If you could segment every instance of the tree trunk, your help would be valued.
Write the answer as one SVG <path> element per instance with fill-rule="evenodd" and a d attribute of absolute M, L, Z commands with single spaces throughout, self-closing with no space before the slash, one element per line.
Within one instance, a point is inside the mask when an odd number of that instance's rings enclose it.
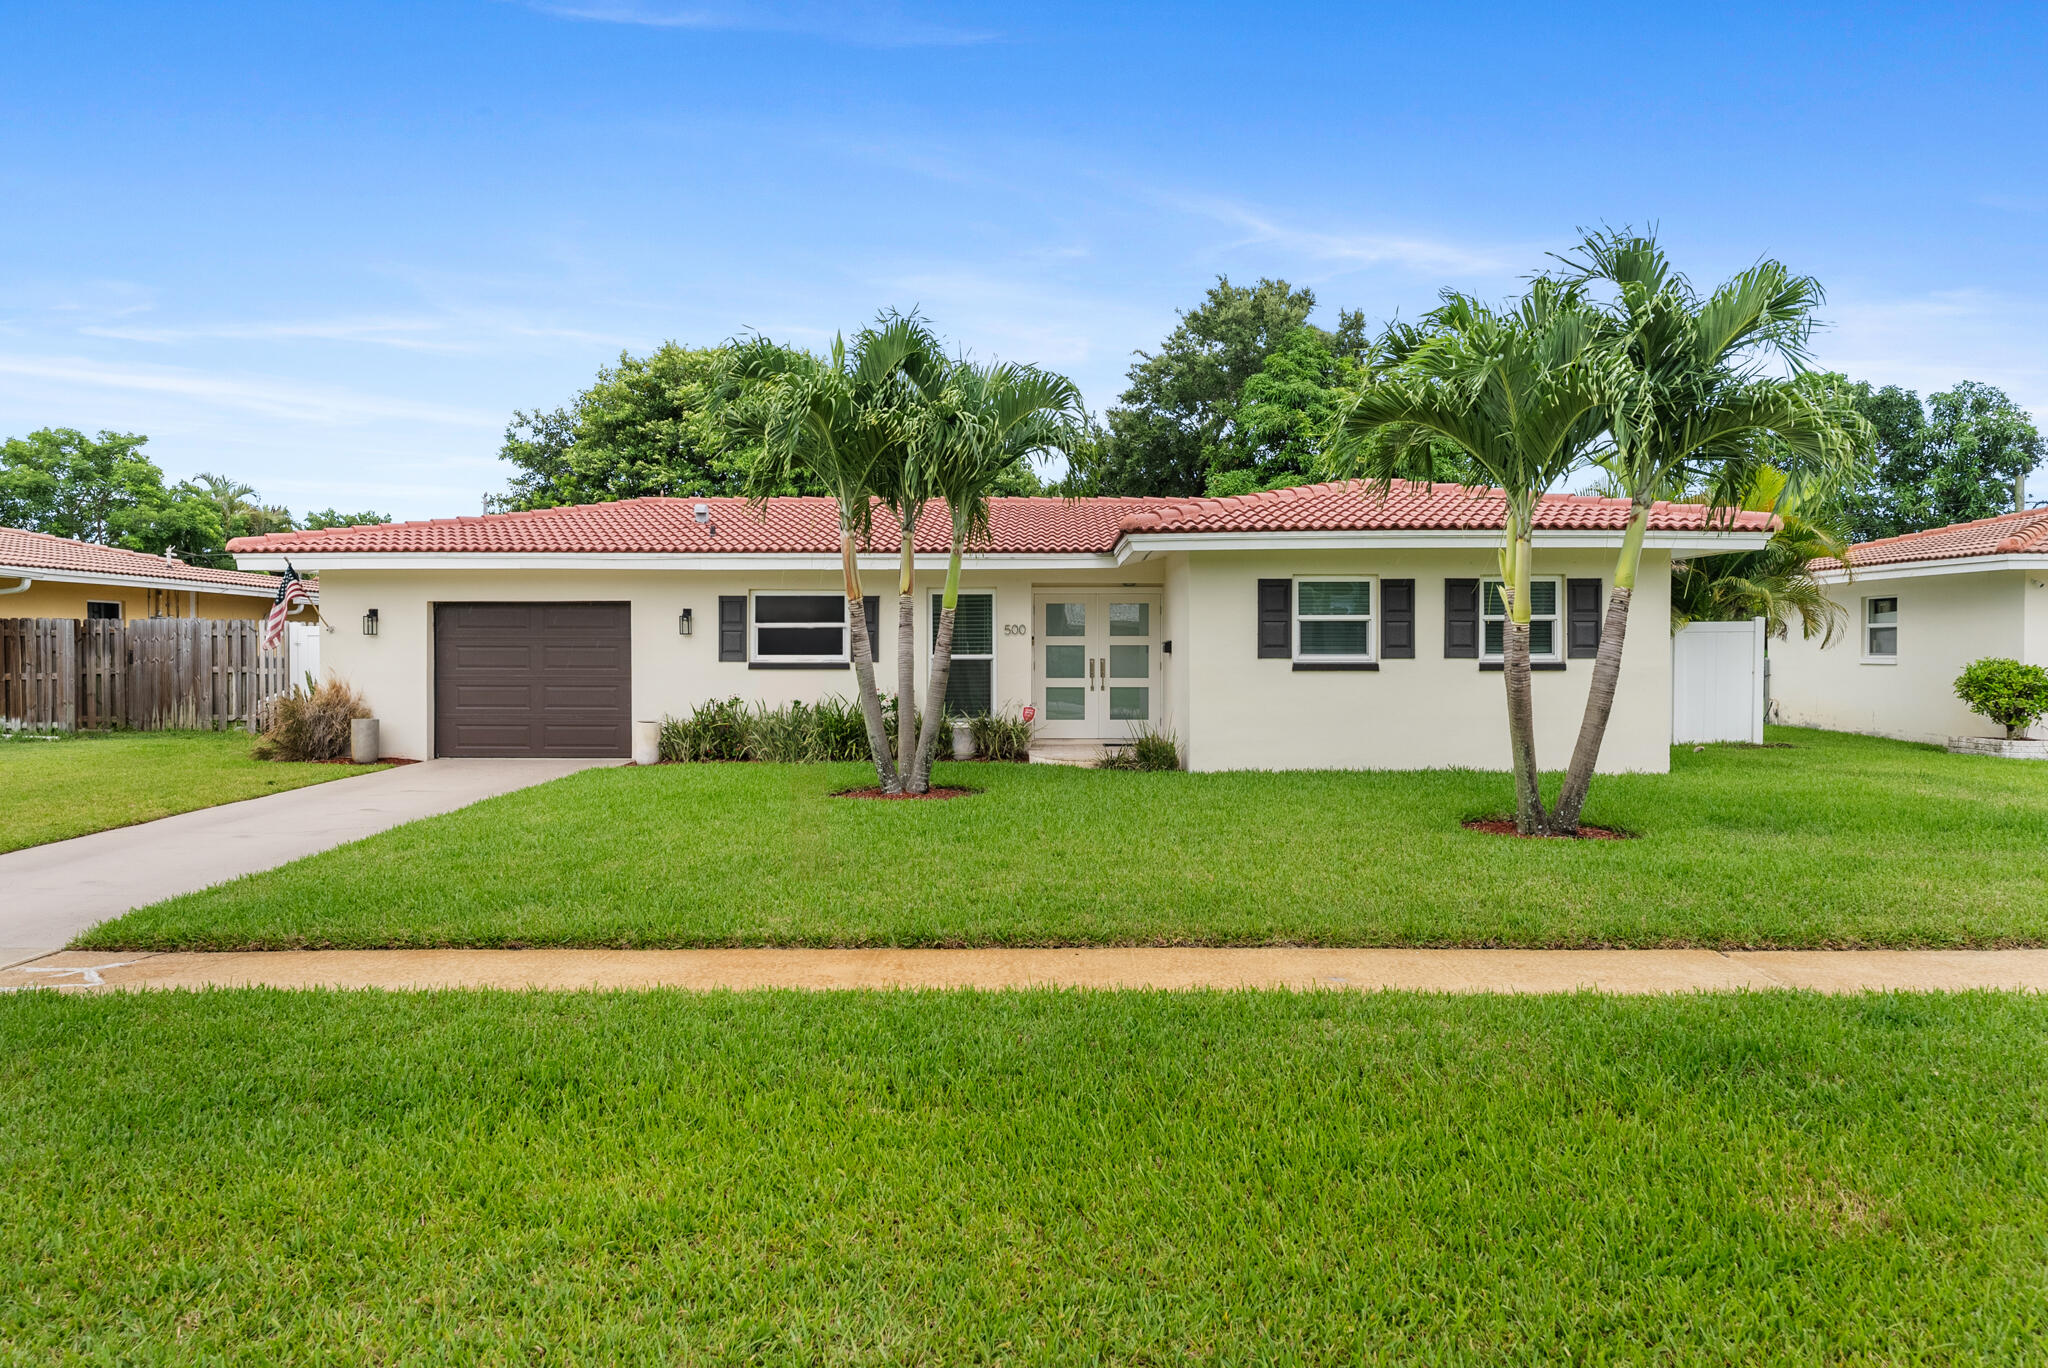
<path fill-rule="evenodd" d="M 949 679 L 961 562 L 966 535 L 964 527 L 955 525 L 928 686 L 929 702 L 920 737 L 916 765 L 911 778 L 912 792 L 927 792 L 934 753 L 943 717 Z"/>
<path fill-rule="evenodd" d="M 881 704 L 876 688 L 870 636 L 867 631 L 865 609 L 859 576 L 855 538 L 852 530 L 841 528 L 842 561 L 853 661 L 859 695 L 879 783 L 885 792 L 900 792 L 899 777 L 891 756 Z"/>
<path fill-rule="evenodd" d="M 1525 535 L 1515 535 L 1504 558 L 1503 594 L 1506 610 L 1503 631 L 1503 671 L 1516 795 L 1516 827 L 1524 835 L 1548 835 L 1549 820 L 1542 804 L 1534 738 L 1532 673 L 1530 667 L 1528 589 L 1534 548 Z"/>
<path fill-rule="evenodd" d="M 900 779 L 913 775 L 917 743 L 916 734 L 915 638 L 914 627 L 914 551 L 915 529 L 913 519 L 902 531 L 898 592 L 897 684 L 898 732 L 896 751 L 896 768 Z"/>
<path fill-rule="evenodd" d="M 1646 530 L 1650 505 L 1638 502 L 1621 550 L 1608 602 L 1581 727 L 1553 817 L 1556 830 L 1576 834 L 1607 729 L 1617 688 L 1630 604 L 1639 569 L 1643 536 Z"/>

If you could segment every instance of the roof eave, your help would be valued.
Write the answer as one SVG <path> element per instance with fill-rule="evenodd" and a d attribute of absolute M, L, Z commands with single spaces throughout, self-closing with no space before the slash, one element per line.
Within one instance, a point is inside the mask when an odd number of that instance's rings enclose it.
<path fill-rule="evenodd" d="M 2048 572 L 2048 554 L 2036 553 L 1991 553 L 1881 562 L 1855 567 L 1853 575 L 1840 568 L 1813 569 L 1812 574 L 1817 583 L 1831 585 L 1875 579 L 1904 578 L 1953 574 L 2016 571 Z"/>
<path fill-rule="evenodd" d="M 112 574 L 71 569 L 60 569 L 0 564 L 0 578 L 26 577 L 33 580 L 59 583 L 100 584 L 210 593 L 271 599 L 276 595 L 274 587 L 247 585 L 159 576 Z"/>

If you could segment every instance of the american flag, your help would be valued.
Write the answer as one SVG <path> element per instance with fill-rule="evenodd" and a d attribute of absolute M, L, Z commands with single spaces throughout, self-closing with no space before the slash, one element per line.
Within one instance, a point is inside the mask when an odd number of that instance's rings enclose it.
<path fill-rule="evenodd" d="M 266 622 L 264 645 L 274 649 L 284 635 L 288 613 L 296 602 L 310 599 L 312 591 L 307 582 L 300 578 L 287 560 L 285 572 Z"/>

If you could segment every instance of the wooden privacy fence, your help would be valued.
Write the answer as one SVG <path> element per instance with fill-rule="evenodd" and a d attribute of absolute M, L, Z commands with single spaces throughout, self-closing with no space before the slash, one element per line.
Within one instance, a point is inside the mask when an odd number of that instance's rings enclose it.
<path fill-rule="evenodd" d="M 129 621 L 84 621 L 68 619 L 0 619 L 0 725 L 31 730 L 217 728 L 238 724 L 257 731 L 266 702 L 297 683 L 291 668 L 290 636 L 274 650 L 262 647 L 262 622 L 253 620 L 153 619 Z"/>

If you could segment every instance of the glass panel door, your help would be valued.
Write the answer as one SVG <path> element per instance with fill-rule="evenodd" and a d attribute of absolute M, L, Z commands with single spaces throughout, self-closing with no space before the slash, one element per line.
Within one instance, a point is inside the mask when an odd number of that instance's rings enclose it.
<path fill-rule="evenodd" d="M 1039 734 L 1050 739 L 1123 739 L 1156 722 L 1160 700 L 1159 681 L 1163 667 L 1154 633 L 1159 624 L 1158 599 L 1125 591 L 1050 591 L 1037 599 L 1034 637 Z"/>

